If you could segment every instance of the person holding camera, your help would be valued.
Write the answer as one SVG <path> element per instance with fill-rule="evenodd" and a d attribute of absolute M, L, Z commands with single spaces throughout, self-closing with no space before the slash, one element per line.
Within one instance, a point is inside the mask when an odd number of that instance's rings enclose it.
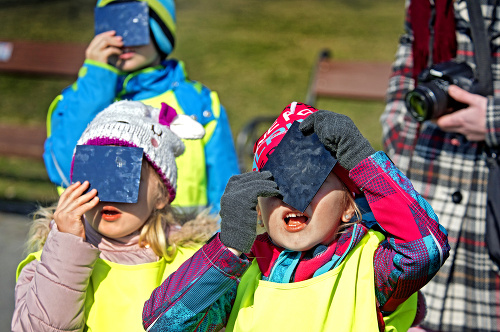
<path fill-rule="evenodd" d="M 485 240 L 486 232 L 488 179 L 489 173 L 487 161 L 493 151 L 498 151 L 500 139 L 500 28 L 500 21 L 497 15 L 497 0 L 477 0 L 480 4 L 488 39 L 490 52 L 493 93 L 477 92 L 477 46 L 472 41 L 470 17 L 466 0 L 446 1 L 415 1 L 406 0 L 405 32 L 400 39 L 387 92 L 387 104 L 380 120 L 383 128 L 383 142 L 385 150 L 397 166 L 412 182 L 414 186 L 431 205 L 437 214 L 441 223 L 447 230 L 451 248 L 450 257 L 436 275 L 423 290 L 427 304 L 427 315 L 420 327 L 420 331 L 498 331 L 500 324 L 500 279 L 499 268 L 490 256 Z"/>

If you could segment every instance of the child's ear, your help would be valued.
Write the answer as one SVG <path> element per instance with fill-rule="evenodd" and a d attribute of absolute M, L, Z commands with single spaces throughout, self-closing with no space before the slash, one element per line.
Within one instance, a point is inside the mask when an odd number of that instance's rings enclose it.
<path fill-rule="evenodd" d="M 256 207 L 257 215 L 258 219 L 261 219 L 262 217 L 261 210 L 259 205 L 258 203 Z"/>
<path fill-rule="evenodd" d="M 349 222 L 354 215 L 355 211 L 354 205 L 353 204 L 349 204 L 349 205 L 345 210 L 342 216 L 342 222 Z"/>
<path fill-rule="evenodd" d="M 159 198 L 156 203 L 155 208 L 158 210 L 160 210 L 164 208 L 169 202 L 169 197 L 164 196 L 164 197 Z"/>

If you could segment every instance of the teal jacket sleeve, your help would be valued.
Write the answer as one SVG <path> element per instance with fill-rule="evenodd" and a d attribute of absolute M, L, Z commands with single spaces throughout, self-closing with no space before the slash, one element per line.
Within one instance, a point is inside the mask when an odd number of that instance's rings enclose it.
<path fill-rule="evenodd" d="M 76 143 L 88 124 L 95 116 L 99 112 L 112 103 L 115 97 L 118 78 L 118 71 L 109 65 L 87 60 L 80 70 L 78 80 L 63 91 L 51 104 L 47 118 L 47 131 L 48 137 L 45 142 L 43 156 L 47 172 L 51 181 L 56 185 L 66 187 L 70 184 L 70 172 L 73 153 Z"/>
<path fill-rule="evenodd" d="M 159 286 L 152 293 L 150 298 L 144 304 L 142 316 L 144 329 L 152 332 L 159 331 L 217 331 L 226 325 L 234 303 L 240 279 L 251 263 L 248 259 L 237 257 L 220 241 L 219 234 L 215 234 L 205 245 L 186 261 Z"/>

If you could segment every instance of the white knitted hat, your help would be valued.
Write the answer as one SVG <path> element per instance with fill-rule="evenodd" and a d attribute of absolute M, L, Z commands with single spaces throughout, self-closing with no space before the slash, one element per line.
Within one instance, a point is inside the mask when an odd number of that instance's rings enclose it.
<path fill-rule="evenodd" d="M 202 125 L 188 116 L 179 114 L 171 107 L 163 102 L 161 110 L 136 101 L 128 101 L 124 100 L 113 103 L 97 115 L 90 123 L 78 141 L 77 145 L 109 145 L 138 147 L 143 148 L 146 159 L 150 162 L 165 184 L 170 194 L 170 203 L 175 198 L 176 190 L 177 170 L 175 159 L 184 152 L 185 147 L 180 138 L 187 139 L 201 139 L 205 133 Z"/>

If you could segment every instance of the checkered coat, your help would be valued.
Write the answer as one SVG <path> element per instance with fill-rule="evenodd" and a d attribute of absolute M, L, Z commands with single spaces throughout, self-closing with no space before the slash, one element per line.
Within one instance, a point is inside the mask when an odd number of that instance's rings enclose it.
<path fill-rule="evenodd" d="M 488 173 L 486 162 L 485 146 L 498 148 L 500 140 L 500 9 L 494 0 L 475 0 L 481 2 L 483 15 L 490 35 L 492 51 L 492 68 L 495 96 L 489 96 L 486 121 L 487 131 L 486 140 L 482 142 L 470 142 L 461 134 L 443 132 L 435 124 L 428 122 L 419 125 L 408 113 L 404 104 L 404 97 L 407 91 L 414 88 L 412 76 L 412 33 L 408 14 L 405 26 L 405 33 L 401 37 L 388 88 L 386 108 L 381 118 L 384 147 L 395 164 L 409 177 L 417 191 L 427 199 L 437 214 L 440 222 L 448 231 L 451 248 L 450 257 L 438 273 L 423 290 L 426 296 L 428 311 L 423 327 L 441 331 L 500 331 L 500 276 L 498 267 L 490 260 L 485 243 L 486 197 Z M 455 10 L 457 45 L 456 60 L 465 61 L 474 66 L 474 51 L 471 39 L 466 0 L 456 0 L 453 5 Z"/>

